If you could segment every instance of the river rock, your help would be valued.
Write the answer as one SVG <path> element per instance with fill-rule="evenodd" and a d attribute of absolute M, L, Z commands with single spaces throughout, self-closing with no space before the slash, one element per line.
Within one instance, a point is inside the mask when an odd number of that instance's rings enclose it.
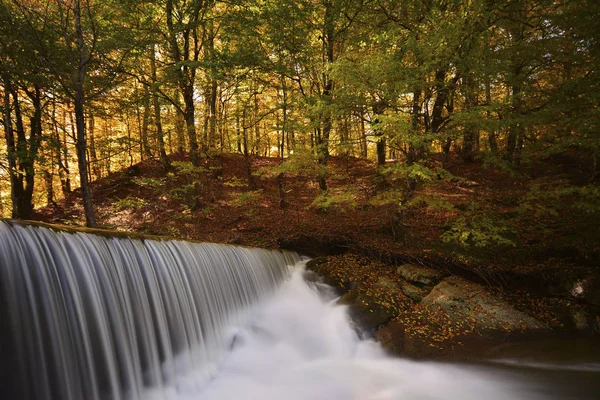
<path fill-rule="evenodd" d="M 439 271 L 432 269 L 420 266 L 409 264 L 406 264 L 399 266 L 396 272 L 400 277 L 409 282 L 416 283 L 416 284 L 432 286 L 438 283 L 445 275 L 445 274 Z"/>
<path fill-rule="evenodd" d="M 569 299 L 575 302 L 593 304 L 591 305 L 600 306 L 600 273 L 597 268 L 565 266 L 553 269 L 548 275 L 547 280 L 548 290 L 551 294 Z"/>
<path fill-rule="evenodd" d="M 329 260 L 325 257 L 320 257 L 308 261 L 306 265 L 307 270 L 312 271 L 316 273 L 323 278 L 324 283 L 328 284 L 338 291 L 340 295 L 357 287 L 357 282 L 351 280 L 343 274 L 338 274 L 330 268 L 328 268 Z"/>
<path fill-rule="evenodd" d="M 349 314 L 355 325 L 359 327 L 362 332 L 370 336 L 378 329 L 389 322 L 398 315 L 398 311 L 391 308 L 383 306 L 377 297 L 361 293 L 359 294 L 357 290 L 351 290 L 338 299 L 338 304 L 347 305 L 349 309 Z"/>
<path fill-rule="evenodd" d="M 422 301 L 420 300 L 428 294 L 429 294 L 432 288 L 431 286 L 425 286 L 421 287 L 414 285 L 410 283 L 405 280 L 400 280 L 400 290 L 409 298 L 416 302 Z"/>
<path fill-rule="evenodd" d="M 422 299 L 421 304 L 430 307 L 439 307 L 453 319 L 457 321 L 469 321 L 477 331 L 514 332 L 529 330 L 538 330 L 549 329 L 548 325 L 516 309 L 504 301 L 491 294 L 481 285 L 472 282 L 460 277 L 453 276 L 444 279 L 437 285 L 433 289 L 427 296 Z"/>
<path fill-rule="evenodd" d="M 390 292 L 396 292 L 400 290 L 400 288 L 397 282 L 396 281 L 384 276 L 378 278 L 377 282 L 373 285 L 374 289 L 379 290 Z"/>

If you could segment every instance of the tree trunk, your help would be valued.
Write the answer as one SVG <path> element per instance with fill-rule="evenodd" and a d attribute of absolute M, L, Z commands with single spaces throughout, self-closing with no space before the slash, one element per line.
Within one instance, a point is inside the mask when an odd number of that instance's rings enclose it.
<path fill-rule="evenodd" d="M 346 158 L 350 155 L 350 140 L 349 142 L 350 134 L 350 129 L 349 116 L 346 114 L 342 116 L 340 124 L 341 124 L 339 133 L 340 139 L 341 151 L 341 155 Z"/>
<path fill-rule="evenodd" d="M 506 151 L 505 155 L 505 159 L 515 165 L 519 165 L 520 161 L 521 148 L 523 143 L 524 128 L 521 123 L 517 121 L 513 121 L 510 125 Z M 521 108 L 521 88 L 520 84 L 516 83 L 512 86 L 512 108 L 513 114 L 512 118 L 518 118 Z"/>
<path fill-rule="evenodd" d="M 211 79 L 210 93 L 209 102 L 209 147 L 215 150 L 217 139 L 216 127 L 217 101 L 217 88 L 218 88 L 216 79 L 212 78 Z"/>
<path fill-rule="evenodd" d="M 381 135 L 378 140 L 376 144 L 377 155 L 378 165 L 381 166 L 385 165 L 386 157 L 386 138 L 382 135 Z"/>
<path fill-rule="evenodd" d="M 156 53 L 155 44 L 152 44 L 150 57 L 151 65 L 151 71 L 153 84 L 152 89 L 152 94 L 154 113 L 154 119 L 156 130 L 156 136 L 159 147 L 159 156 L 162 164 L 165 169 L 169 167 L 169 163 L 166 152 L 162 125 L 160 103 L 156 86 L 157 82 Z"/>
<path fill-rule="evenodd" d="M 33 212 L 33 203 L 32 201 L 34 188 L 35 170 L 35 163 L 37 156 L 42 135 L 42 116 L 41 93 L 40 88 L 35 84 L 33 92 L 28 93 L 33 106 L 34 112 L 30 122 L 30 133 L 28 143 L 26 156 L 25 175 L 26 184 L 25 191 L 25 203 L 29 213 Z"/>
<path fill-rule="evenodd" d="M 490 147 L 490 151 L 494 154 L 497 154 L 498 150 L 497 139 L 497 133 L 494 129 L 490 129 L 488 136 L 488 143 Z M 491 105 L 492 100 L 491 91 L 491 84 L 489 78 L 485 82 L 485 90 L 486 102 L 488 109 L 486 112 L 487 119 L 491 119 L 491 112 L 488 110 Z"/>
<path fill-rule="evenodd" d="M 186 128 L 188 137 L 188 141 L 190 145 L 190 157 L 191 161 L 194 166 L 199 166 L 199 148 L 197 140 L 195 121 L 195 108 L 193 96 L 193 86 L 186 85 L 184 88 L 183 93 L 185 108 L 185 116 Z"/>
<path fill-rule="evenodd" d="M 332 102 L 333 88 L 333 80 L 328 72 L 323 72 L 323 79 L 324 84 L 322 96 L 325 104 L 321 134 L 316 137 L 317 162 L 323 167 L 319 174 L 318 181 L 321 191 L 327 191 L 327 186 L 326 178 L 327 176 L 326 169 L 329 156 L 329 143 L 332 127 L 332 115 L 330 107 Z M 324 1 L 325 11 L 323 33 L 323 43 L 325 60 L 327 65 L 332 65 L 334 61 L 335 25 L 334 5 L 332 1 Z"/>
<path fill-rule="evenodd" d="M 97 179 L 101 178 L 101 171 L 97 156 L 95 138 L 95 119 L 92 113 L 89 114 L 89 119 L 88 123 L 89 127 L 89 133 L 90 143 L 89 147 L 90 161 L 94 177 Z"/>
<path fill-rule="evenodd" d="M 30 130 L 29 135 L 26 134 L 21 109 L 18 89 L 12 87 L 9 77 L 5 75 L 4 80 L 5 91 L 4 106 L 5 134 L 6 138 L 11 186 L 12 218 L 30 219 L 33 211 L 33 193 L 35 181 L 35 162 L 42 132 L 41 119 L 42 114 L 41 105 L 41 93 L 39 87 L 35 86 L 33 92 L 25 90 L 31 101 L 34 111 L 30 121 Z M 11 105 L 11 95 L 16 127 L 12 126 Z"/>
<path fill-rule="evenodd" d="M 75 91 L 74 96 L 74 104 L 77 134 L 76 139 L 76 146 L 82 197 L 87 227 L 97 227 L 97 223 L 93 206 L 92 195 L 87 176 L 86 131 L 84 108 L 85 97 L 84 94 L 84 80 L 86 72 L 86 65 L 83 33 L 81 21 L 81 12 L 80 1 L 76 0 L 74 9 L 75 27 L 77 39 L 77 47 L 78 61 L 76 70 L 74 74 L 74 87 Z"/>
<path fill-rule="evenodd" d="M 209 131 L 210 111 L 210 86 L 208 83 L 204 88 L 204 94 L 203 96 L 204 100 L 203 104 L 204 108 L 203 113 L 203 117 L 202 132 L 200 144 L 200 148 L 203 153 L 207 153 L 210 147 L 210 135 Z"/>
<path fill-rule="evenodd" d="M 102 158 L 107 172 L 107 176 L 111 174 L 112 156 L 112 141 L 108 140 L 102 148 L 102 153 L 101 151 Z M 110 138 L 112 131 L 112 127 L 105 118 L 104 123 L 104 138 Z"/>
<path fill-rule="evenodd" d="M 56 103 L 53 99 L 53 111 L 54 127 L 55 139 L 54 137 L 55 145 L 55 153 L 56 161 L 58 166 L 59 178 L 61 182 L 61 187 L 64 198 L 71 193 L 71 186 L 68 156 L 66 134 L 66 112 L 63 107 L 62 120 L 63 120 L 62 139 L 60 134 L 56 118 Z M 64 156 L 64 162 L 62 161 Z"/>
<path fill-rule="evenodd" d="M 526 82 L 523 72 L 525 63 L 524 58 L 525 56 L 520 50 L 513 54 L 511 59 L 509 80 L 512 92 L 510 97 L 511 103 L 511 113 L 506 151 L 503 158 L 515 165 L 520 164 L 521 148 L 523 143 L 524 127 L 520 119 L 522 111 L 522 90 L 523 86 Z M 518 46 L 525 41 L 525 37 L 524 33 L 525 25 L 518 24 L 509 29 L 512 41 Z M 520 6 L 515 9 L 510 9 L 508 13 L 517 20 L 525 18 L 524 11 Z"/>
<path fill-rule="evenodd" d="M 248 182 L 248 186 L 249 190 L 256 190 L 256 183 L 253 176 L 252 171 L 252 167 L 249 153 L 248 148 L 248 136 L 246 122 L 246 109 L 244 108 L 242 120 L 243 136 L 244 153 L 244 157 L 247 175 Z"/>
<path fill-rule="evenodd" d="M 260 155 L 260 143 L 261 141 L 260 132 L 259 111 L 258 92 L 259 91 L 255 90 L 254 97 L 253 121 L 254 131 L 254 139 L 252 142 L 251 150 L 252 148 L 251 154 L 255 154 Z"/>
<path fill-rule="evenodd" d="M 280 152 L 280 156 L 283 161 L 284 157 L 284 152 L 286 148 L 285 143 L 287 133 L 288 117 L 288 94 L 285 76 L 281 75 L 282 87 L 282 98 L 283 102 L 282 107 L 282 124 L 281 135 Z M 288 141 L 288 149 L 289 147 L 289 139 Z"/>
<path fill-rule="evenodd" d="M 475 155 L 475 148 L 478 141 L 477 137 L 479 133 L 476 126 L 474 124 L 467 121 L 467 122 L 464 128 L 461 152 L 461 157 L 464 162 L 473 162 Z M 465 88 L 465 109 L 468 111 L 473 110 L 477 105 L 477 101 L 475 93 L 475 81 L 468 75 L 463 78 L 463 84 Z"/>
<path fill-rule="evenodd" d="M 17 183 L 18 182 L 15 193 L 15 199 L 17 203 L 17 218 L 28 219 L 30 216 L 33 206 L 30 198 L 28 202 L 26 191 L 27 182 L 24 182 L 28 167 L 26 159 L 27 147 L 25 129 L 23 122 L 21 110 L 17 90 L 13 88 L 12 97 L 13 95 L 13 105 L 15 117 L 16 139 Z"/>
<path fill-rule="evenodd" d="M 143 94 L 143 100 L 144 110 L 142 122 L 141 139 L 142 155 L 141 153 L 142 159 L 148 159 L 152 158 L 152 152 L 150 148 L 148 133 L 149 133 L 149 122 L 151 109 L 150 102 L 150 95 L 148 87 L 144 85 Z"/>
<path fill-rule="evenodd" d="M 227 101 L 222 98 L 224 92 L 220 91 L 219 96 L 218 104 L 220 105 L 220 116 L 219 120 L 221 121 L 219 132 L 220 144 L 220 151 L 221 153 L 225 152 L 225 141 L 227 140 L 228 145 L 227 150 L 231 150 L 231 142 L 229 134 L 228 115 Z"/>
<path fill-rule="evenodd" d="M 364 109 L 361 109 L 360 116 L 360 137 L 361 151 L 361 155 L 364 159 L 368 157 L 368 147 L 366 131 L 365 126 L 365 116 Z"/>
<path fill-rule="evenodd" d="M 445 83 L 446 71 L 445 69 L 437 70 L 435 79 L 436 85 L 436 97 L 432 111 L 431 116 L 430 129 L 431 133 L 436 134 L 439 130 L 443 122 L 443 110 L 447 100 L 449 91 Z"/>
<path fill-rule="evenodd" d="M 177 135 L 177 153 L 181 154 L 185 153 L 186 149 L 186 140 L 185 136 L 184 127 L 185 122 L 180 113 L 176 112 L 174 124 L 175 124 L 175 128 Z M 179 94 L 177 94 L 176 102 L 179 103 Z"/>
<path fill-rule="evenodd" d="M 237 149 L 238 153 L 242 154 L 242 147 L 241 128 L 240 124 L 239 109 L 236 115 L 236 131 Z"/>
<path fill-rule="evenodd" d="M 11 112 L 11 99 L 10 94 L 12 90 L 10 81 L 8 75 L 3 75 L 4 91 L 4 112 L 3 118 L 6 142 L 7 144 L 7 153 L 9 172 L 11 187 L 12 218 L 19 218 L 18 203 L 18 187 L 22 184 L 18 181 L 16 159 L 16 151 Z"/>
<path fill-rule="evenodd" d="M 44 169 L 43 173 L 46 190 L 46 205 L 55 205 L 54 197 L 53 178 L 52 172 Z"/>
<path fill-rule="evenodd" d="M 417 137 L 419 129 L 419 118 L 421 106 L 420 105 L 421 89 L 415 89 L 413 93 L 413 99 L 411 111 L 411 121 L 412 135 Z M 421 155 L 419 150 L 419 146 L 416 145 L 411 141 L 408 146 L 407 160 L 407 164 L 411 164 L 419 160 Z"/>
<path fill-rule="evenodd" d="M 380 122 L 380 116 L 383 115 L 384 109 L 384 105 L 378 102 L 373 105 L 373 111 L 374 115 L 373 124 L 373 130 L 374 134 L 377 138 L 376 148 L 377 152 L 377 157 L 379 167 L 380 166 L 384 165 L 386 160 L 386 138 L 381 128 L 378 126 Z"/>
<path fill-rule="evenodd" d="M 166 21 L 168 29 L 168 39 L 171 56 L 174 62 L 181 65 L 176 69 L 176 75 L 179 86 L 182 93 L 184 104 L 184 115 L 187 133 L 190 149 L 190 157 L 191 161 L 194 166 L 199 166 L 199 149 L 196 130 L 195 121 L 194 87 L 195 83 L 195 66 L 186 64 L 184 62 L 194 61 L 198 61 L 200 48 L 198 35 L 196 34 L 197 24 L 199 17 L 201 8 L 206 5 L 204 2 L 196 2 L 189 9 L 188 22 L 182 27 L 173 19 L 178 17 L 178 13 L 175 9 L 177 4 L 172 0 L 167 0 L 165 5 L 166 9 Z M 181 46 L 178 41 L 180 37 L 184 40 Z M 190 44 L 190 35 L 194 40 Z M 190 58 L 190 50 L 192 50 L 192 54 Z"/>
<path fill-rule="evenodd" d="M 125 119 L 127 138 L 127 149 L 129 161 L 129 167 L 132 167 L 133 165 L 132 137 L 131 132 L 131 125 L 129 117 L 129 112 L 126 108 L 125 113 Z"/>

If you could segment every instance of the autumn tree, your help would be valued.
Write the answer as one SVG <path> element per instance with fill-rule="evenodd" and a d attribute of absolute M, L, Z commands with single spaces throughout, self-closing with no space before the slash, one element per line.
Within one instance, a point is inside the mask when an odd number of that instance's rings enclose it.
<path fill-rule="evenodd" d="M 175 77 L 182 95 L 184 106 L 184 115 L 190 149 L 190 158 L 195 166 L 199 166 L 199 149 L 196 128 L 194 91 L 196 84 L 196 76 L 199 65 L 199 60 L 207 35 L 207 28 L 204 17 L 214 4 L 212 0 L 167 0 L 165 4 L 166 30 L 169 53 L 173 63 L 170 70 Z"/>
<path fill-rule="evenodd" d="M 131 40 L 130 9 L 126 9 L 128 4 L 110 1 L 95 3 L 85 0 L 51 2 L 46 4 L 15 1 L 11 11 L 14 16 L 18 16 L 28 28 L 21 36 L 21 40 L 27 43 L 35 52 L 45 68 L 58 83 L 58 94 L 73 103 L 76 129 L 76 144 L 80 183 L 87 226 L 97 226 L 88 178 L 86 106 L 90 99 L 101 95 L 118 82 L 123 62 L 130 52 L 135 42 Z"/>
<path fill-rule="evenodd" d="M 0 44 L 0 73 L 2 77 L 3 94 L 2 115 L 6 141 L 8 163 L 7 168 L 10 180 L 12 207 L 12 218 L 30 219 L 33 209 L 33 198 L 35 179 L 35 166 L 42 137 L 42 102 L 48 90 L 48 77 L 44 72 L 34 54 L 34 49 L 26 42 L 20 41 L 20 36 L 31 30 L 22 20 L 17 19 L 10 9 L 4 3 L 0 3 L 0 34 L 4 39 Z"/>

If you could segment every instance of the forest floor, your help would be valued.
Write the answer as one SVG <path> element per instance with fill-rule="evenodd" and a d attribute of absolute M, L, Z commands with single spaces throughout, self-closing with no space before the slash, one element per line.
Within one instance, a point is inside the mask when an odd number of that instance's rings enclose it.
<path fill-rule="evenodd" d="M 504 172 L 477 162 L 467 164 L 452 159 L 445 167 L 445 172 L 417 185 L 407 204 L 400 204 L 405 184 L 379 172 L 376 163 L 356 158 L 331 157 L 329 161 L 327 198 L 323 196 L 309 170 L 279 175 L 281 159 L 253 157 L 250 166 L 257 189 L 249 190 L 247 161 L 240 155 L 222 155 L 204 159 L 202 168 L 194 168 L 182 157 L 172 159 L 172 166 L 166 171 L 157 160 L 148 160 L 92 183 L 93 197 L 100 228 L 141 234 L 269 248 L 293 249 L 312 257 L 326 256 L 331 268 L 330 275 L 360 283 L 362 292 L 371 292 L 383 276 L 396 279 L 396 267 L 406 263 L 424 266 L 469 279 L 502 294 L 514 305 L 557 329 L 566 324 L 552 312 L 556 300 L 568 303 L 567 308 L 579 307 L 579 299 L 565 299 L 563 282 L 588 276 L 600 260 L 599 227 L 578 213 L 539 212 L 540 195 L 545 198 L 568 177 L 570 162 L 539 163 L 518 174 Z M 37 209 L 37 219 L 50 223 L 83 226 L 85 221 L 79 195 L 75 192 L 55 205 Z M 393 315 L 397 320 L 406 309 L 403 298 L 391 294 L 398 309 Z M 409 319 L 416 326 L 423 317 L 414 314 Z M 447 332 L 441 334 L 446 339 L 457 336 Z M 538 188 L 537 197 L 532 196 L 532 187 Z M 441 331 L 428 333 L 430 337 L 439 336 Z"/>

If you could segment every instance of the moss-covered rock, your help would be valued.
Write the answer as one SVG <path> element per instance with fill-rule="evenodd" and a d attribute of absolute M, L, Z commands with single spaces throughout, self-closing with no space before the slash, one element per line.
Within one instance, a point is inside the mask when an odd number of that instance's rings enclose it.
<path fill-rule="evenodd" d="M 331 268 L 330 263 L 330 259 L 326 257 L 320 257 L 307 261 L 306 267 L 309 271 L 313 271 L 323 278 L 324 282 L 338 290 L 342 294 L 349 290 L 354 289 L 357 285 L 355 281 L 338 269 Z"/>
<path fill-rule="evenodd" d="M 484 286 L 477 284 L 460 277 L 453 276 L 444 279 L 437 285 L 433 289 L 427 296 L 423 298 L 420 304 L 431 309 L 439 308 L 454 320 L 469 320 L 478 332 L 511 332 L 535 330 L 545 330 L 550 329 L 548 325 L 516 309 L 500 298 L 491 294 Z"/>
<path fill-rule="evenodd" d="M 433 288 L 430 286 L 418 286 L 410 283 L 404 280 L 400 280 L 400 288 L 405 295 L 409 298 L 416 302 L 421 302 L 422 298 L 428 295 Z"/>
<path fill-rule="evenodd" d="M 375 295 L 360 293 L 356 290 L 352 290 L 341 296 L 337 303 L 349 306 L 349 313 L 353 321 L 362 333 L 363 332 L 367 336 L 371 336 L 380 328 L 394 319 L 398 314 L 398 310 L 393 307 L 387 306 Z"/>
<path fill-rule="evenodd" d="M 424 267 L 411 264 L 404 264 L 397 268 L 396 273 L 402 278 L 407 281 L 415 284 L 422 285 L 432 286 L 438 283 L 446 274 L 436 270 Z"/>

